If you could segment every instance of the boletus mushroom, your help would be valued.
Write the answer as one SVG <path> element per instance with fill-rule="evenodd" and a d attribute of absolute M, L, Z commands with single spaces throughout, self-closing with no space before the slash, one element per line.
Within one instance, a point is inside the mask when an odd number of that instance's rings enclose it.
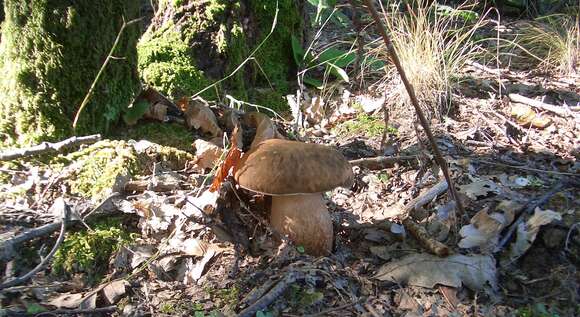
<path fill-rule="evenodd" d="M 261 142 L 244 154 L 234 170 L 234 177 L 239 186 L 251 191 L 272 196 L 270 220 L 271 224 L 276 231 L 287 236 L 297 245 L 302 245 L 307 253 L 314 255 L 325 255 L 331 252 L 333 240 L 333 226 L 322 193 L 340 186 L 348 187 L 352 184 L 354 177 L 351 166 L 341 153 L 329 146 L 278 139 L 270 139 Z"/>

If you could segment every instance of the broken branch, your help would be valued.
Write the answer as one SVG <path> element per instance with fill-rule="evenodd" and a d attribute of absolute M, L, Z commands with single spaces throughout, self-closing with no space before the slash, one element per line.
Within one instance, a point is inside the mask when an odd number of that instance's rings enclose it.
<path fill-rule="evenodd" d="M 349 161 L 350 164 L 354 166 L 358 166 L 372 170 L 378 170 L 387 168 L 392 167 L 397 163 L 414 160 L 418 157 L 414 156 L 404 156 L 392 157 L 378 156 L 376 157 L 357 159 Z"/>
<path fill-rule="evenodd" d="M 456 189 L 454 188 L 447 164 L 438 147 L 428 122 L 420 106 L 413 87 L 408 80 L 405 72 L 401 64 L 396 51 L 384 26 L 371 0 L 365 0 L 366 5 L 374 20 L 386 46 L 392 61 L 396 68 L 409 95 L 411 102 L 415 109 L 420 122 L 431 144 L 434 156 L 437 163 L 440 167 L 449 185 L 449 189 L 452 196 L 456 203 L 457 208 L 460 213 L 464 215 L 464 209 L 459 199 Z"/>
<path fill-rule="evenodd" d="M 95 143 L 101 140 L 101 134 L 95 134 L 97 135 L 82 136 L 80 137 L 74 136 L 65 140 L 56 143 L 42 142 L 41 144 L 33 146 L 28 148 L 16 149 L 10 149 L 0 153 L 0 161 L 7 161 L 30 156 L 48 153 L 51 152 L 58 153 L 62 152 L 67 149 L 72 147 L 77 146 L 84 144 L 90 144 Z"/>
<path fill-rule="evenodd" d="M 558 115 L 562 117 L 566 117 L 573 116 L 571 113 L 564 108 L 549 104 L 533 99 L 522 96 L 518 94 L 509 94 L 508 97 L 513 102 L 525 104 L 538 109 L 549 111 Z"/>

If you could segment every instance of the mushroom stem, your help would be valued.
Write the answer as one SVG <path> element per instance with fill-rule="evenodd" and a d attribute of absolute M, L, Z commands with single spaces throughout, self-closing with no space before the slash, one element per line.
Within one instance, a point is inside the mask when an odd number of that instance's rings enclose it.
<path fill-rule="evenodd" d="M 306 253 L 313 255 L 326 255 L 330 253 L 333 245 L 333 228 L 332 221 L 323 197 L 320 193 L 309 194 L 291 195 L 272 196 L 272 202 L 270 220 L 273 227 L 280 233 L 289 237 L 296 245 L 300 245 L 304 247 Z"/>

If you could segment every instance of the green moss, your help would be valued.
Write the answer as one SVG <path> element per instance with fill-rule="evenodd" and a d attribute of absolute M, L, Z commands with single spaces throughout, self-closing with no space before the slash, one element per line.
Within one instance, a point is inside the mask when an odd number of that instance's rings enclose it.
<path fill-rule="evenodd" d="M 121 186 L 126 181 L 138 175 L 150 175 L 154 162 L 163 162 L 164 167 L 173 170 L 183 169 L 188 161 L 193 160 L 194 156 L 190 153 L 171 147 L 156 144 L 139 154 L 133 146 L 126 141 L 120 140 L 103 140 L 84 149 L 59 158 L 54 164 L 55 168 L 61 168 L 65 166 L 74 166 L 74 177 L 70 177 L 68 182 L 72 193 L 100 202 L 114 191 L 122 190 Z"/>
<path fill-rule="evenodd" d="M 283 94 L 289 92 L 289 83 L 290 67 L 294 64 L 291 45 L 291 38 L 292 34 L 299 34 L 303 26 L 302 21 L 296 1 L 288 0 L 279 0 L 278 5 L 279 11 L 277 24 L 273 33 L 261 49 L 256 55 L 256 61 L 264 71 L 268 81 L 273 85 L 276 90 Z M 250 1 L 251 10 L 261 30 L 261 34 L 258 43 L 270 32 L 276 9 L 276 1 L 264 0 L 258 0 L 254 1 Z M 262 78 L 262 84 L 267 83 L 266 78 Z"/>
<path fill-rule="evenodd" d="M 95 201 L 99 201 L 103 199 L 113 191 L 122 181 L 138 174 L 141 166 L 136 152 L 133 147 L 128 144 L 124 141 L 112 141 L 106 140 L 97 143 L 83 150 L 71 154 L 66 157 L 67 160 L 78 165 L 75 169 L 76 173 L 76 177 L 71 178 L 70 183 L 72 193 L 91 198 Z"/>
<path fill-rule="evenodd" d="M 92 231 L 85 230 L 78 232 L 68 233 L 60 248 L 56 252 L 52 266 L 53 273 L 60 275 L 66 274 L 85 273 L 89 281 L 94 282 L 98 281 L 102 275 L 106 272 L 111 255 L 121 247 L 134 241 L 134 236 L 129 233 L 123 227 L 119 218 L 107 218 L 92 226 Z"/>
<path fill-rule="evenodd" d="M 139 43 L 139 69 L 145 82 L 174 98 L 194 94 L 203 88 L 233 73 L 245 60 L 253 49 L 261 43 L 270 31 L 275 14 L 276 2 L 264 0 L 244 2 L 245 6 L 240 5 L 241 1 L 209 0 L 195 6 L 186 13 L 171 7 L 171 2 L 162 4 L 159 12 L 172 14 L 174 19 L 165 19 L 165 24 L 155 29 L 151 28 Z M 219 95 L 229 94 L 240 100 L 248 101 L 263 101 L 263 96 L 248 93 L 252 87 L 268 87 L 273 86 L 279 97 L 291 92 L 289 81 L 292 77 L 292 65 L 291 34 L 301 31 L 302 25 L 298 5 L 293 0 L 280 0 L 278 21 L 274 32 L 254 57 L 232 76 L 215 88 L 219 91 L 211 90 L 203 96 L 207 99 L 215 99 Z M 277 110 L 287 110 L 286 102 L 272 101 L 279 98 L 266 98 L 267 104 Z"/>
<path fill-rule="evenodd" d="M 206 87 L 211 83 L 205 76 L 203 71 L 199 70 L 191 60 L 191 48 L 186 38 L 176 30 L 171 23 L 158 31 L 147 34 L 140 40 L 137 47 L 138 53 L 138 67 L 142 78 L 144 82 L 170 97 L 175 99 L 181 96 L 187 95 L 191 95 Z M 214 91 L 210 90 L 201 96 L 210 99 L 215 98 Z"/>
<path fill-rule="evenodd" d="M 139 6 L 137 2 L 117 0 L 75 1 L 56 0 L 52 1 L 44 0 L 34 1 L 4 0 L 6 19 L 2 26 L 2 40 L 0 46 L 0 68 L 3 74 L 0 78 L 0 142 L 2 146 L 25 145 L 45 140 L 60 140 L 72 134 L 71 121 L 109 51 L 122 24 L 122 15 L 128 20 L 138 15 Z M 114 56 L 122 56 L 125 60 L 113 60 L 107 67 L 79 121 L 78 133 L 82 134 L 106 131 L 119 117 L 124 108 L 129 104 L 138 86 L 138 78 L 135 69 L 136 54 L 135 45 L 138 35 L 138 26 L 132 26 L 126 30 Z"/>
<path fill-rule="evenodd" d="M 275 111 L 281 115 L 289 110 L 287 101 L 284 97 L 279 91 L 270 89 L 256 89 L 252 91 L 250 102 L 266 107 Z"/>
<path fill-rule="evenodd" d="M 383 119 L 378 117 L 369 115 L 365 113 L 360 113 L 357 118 L 346 122 L 338 126 L 334 130 L 334 132 L 340 135 L 364 135 L 368 137 L 374 137 L 381 136 L 385 128 Z M 391 134 L 397 134 L 397 129 L 391 127 L 387 127 L 387 132 Z"/>
<path fill-rule="evenodd" d="M 170 124 L 158 122 L 140 122 L 140 123 L 116 134 L 119 138 L 127 139 L 140 140 L 144 139 L 155 143 L 185 151 L 192 151 L 192 144 L 194 140 L 193 133 L 182 124 L 178 124 L 176 123 Z"/>

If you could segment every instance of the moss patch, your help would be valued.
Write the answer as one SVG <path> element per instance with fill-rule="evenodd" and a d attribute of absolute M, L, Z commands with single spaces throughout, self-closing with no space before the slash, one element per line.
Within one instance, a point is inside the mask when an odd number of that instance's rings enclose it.
<path fill-rule="evenodd" d="M 119 218 L 109 218 L 99 222 L 92 226 L 92 231 L 85 230 L 78 232 L 68 233 L 60 248 L 56 252 L 52 266 L 53 273 L 58 274 L 66 274 L 85 273 L 89 283 L 97 282 L 107 270 L 111 255 L 121 247 L 130 243 L 134 240 L 134 236 L 127 232 L 126 228 L 123 227 Z"/>
<path fill-rule="evenodd" d="M 172 147 L 153 144 L 142 152 L 137 152 L 134 146 L 127 141 L 117 140 L 103 140 L 84 149 L 58 158 L 56 165 L 67 166 L 74 172 L 74 177 L 69 177 L 69 184 L 72 193 L 97 201 L 101 201 L 113 192 L 122 190 L 121 185 L 138 175 L 148 175 L 152 172 L 153 162 L 163 162 L 166 168 L 173 170 L 183 169 L 188 161 L 193 160 L 193 155 L 189 153 Z"/>
<path fill-rule="evenodd" d="M 0 142 L 1 146 L 25 145 L 45 140 L 58 140 L 68 137 L 72 133 L 71 122 L 80 104 L 109 51 L 122 24 L 122 15 L 128 20 L 138 15 L 139 2 L 115 0 L 77 1 L 34 1 L 4 0 L 6 19 L 2 27 L 2 40 L 0 46 L 0 68 L 3 74 L 0 78 Z M 129 104 L 138 86 L 138 77 L 135 71 L 136 54 L 135 45 L 139 32 L 137 25 L 126 30 L 114 55 L 126 58 L 110 62 L 80 120 L 78 133 L 83 134 L 106 131 L 119 117 L 124 108 Z"/>
<path fill-rule="evenodd" d="M 270 31 L 276 10 L 276 2 L 264 0 L 256 1 L 238 1 L 211 0 L 186 6 L 190 1 L 183 1 L 178 7 L 175 2 L 167 1 L 161 2 L 158 15 L 138 45 L 139 67 L 143 80 L 163 93 L 175 98 L 193 94 L 232 73 L 248 56 L 253 49 L 267 36 Z M 291 45 L 291 34 L 300 32 L 302 25 L 299 6 L 293 0 L 280 0 L 278 20 L 275 31 L 255 56 L 255 60 L 249 62 L 232 76 L 201 95 L 207 99 L 214 99 L 225 94 L 229 94 L 240 100 L 262 103 L 263 96 L 251 93 L 251 87 L 273 87 L 279 99 L 289 91 L 293 65 Z M 287 107 L 285 101 L 276 103 L 266 102 L 265 106 L 279 110 Z"/>
<path fill-rule="evenodd" d="M 194 134 L 183 125 L 175 123 L 171 124 L 156 122 L 140 122 L 140 123 L 116 133 L 116 136 L 125 139 L 141 140 L 142 139 L 148 140 L 152 142 L 181 150 L 190 152 L 193 150 L 192 145 L 194 138 Z"/>
<path fill-rule="evenodd" d="M 374 137 L 381 136 L 385 128 L 384 124 L 383 119 L 378 117 L 369 115 L 365 113 L 359 113 L 357 118 L 346 122 L 338 126 L 334 130 L 334 132 L 340 135 L 363 135 L 369 137 Z M 397 134 L 397 129 L 392 127 L 388 127 L 387 132 L 391 134 Z"/>

